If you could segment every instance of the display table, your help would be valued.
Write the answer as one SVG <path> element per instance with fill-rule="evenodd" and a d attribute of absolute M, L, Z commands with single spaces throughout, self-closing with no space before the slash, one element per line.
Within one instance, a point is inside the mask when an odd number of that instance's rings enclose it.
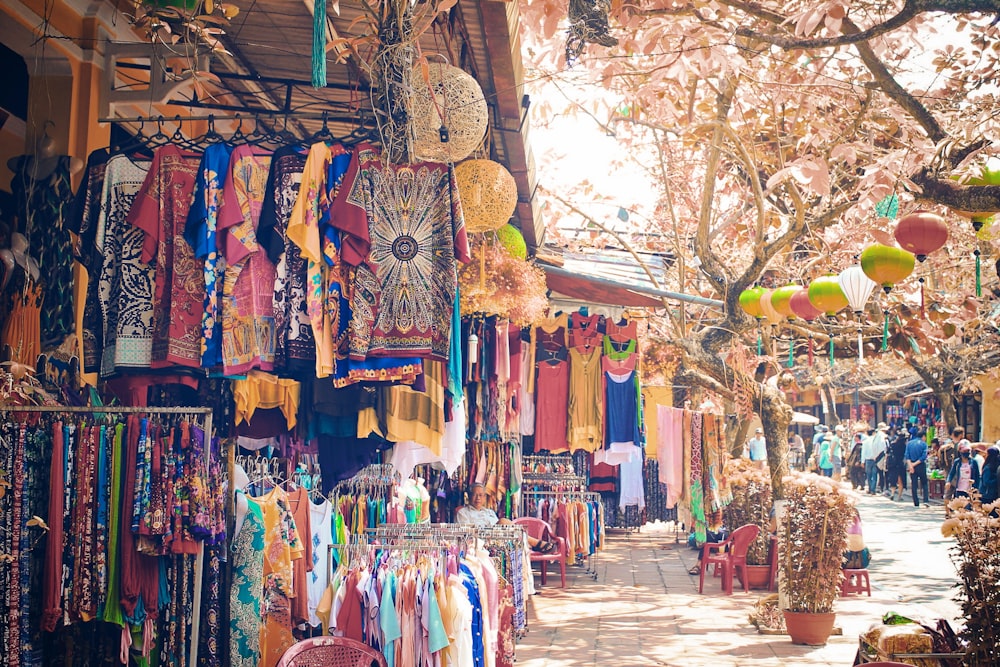
<path fill-rule="evenodd" d="M 945 479 L 928 479 L 929 497 L 933 499 L 942 499 L 944 494 Z"/>

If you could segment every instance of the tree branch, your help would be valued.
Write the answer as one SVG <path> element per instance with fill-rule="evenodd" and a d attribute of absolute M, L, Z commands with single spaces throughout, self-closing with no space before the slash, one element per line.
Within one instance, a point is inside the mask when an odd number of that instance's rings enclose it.
<path fill-rule="evenodd" d="M 911 181 L 921 189 L 921 196 L 936 203 L 942 204 L 952 209 L 966 212 L 987 214 L 996 212 L 1000 212 L 1000 185 L 989 185 L 977 186 L 963 185 L 951 179 L 937 177 L 933 169 L 926 167 L 911 177 Z"/>

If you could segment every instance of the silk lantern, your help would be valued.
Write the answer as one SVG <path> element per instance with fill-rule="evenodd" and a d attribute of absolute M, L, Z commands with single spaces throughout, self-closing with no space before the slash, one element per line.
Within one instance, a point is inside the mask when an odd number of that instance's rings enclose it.
<path fill-rule="evenodd" d="M 860 265 L 865 275 L 875 282 L 883 287 L 887 295 L 894 285 L 911 274 L 915 265 L 915 254 L 902 249 L 876 243 L 863 251 L 860 256 Z"/>
<path fill-rule="evenodd" d="M 848 305 L 848 300 L 841 287 L 837 276 L 830 274 L 814 279 L 810 284 L 808 290 L 808 298 L 812 305 L 828 316 L 833 316 L 839 311 Z"/>
<path fill-rule="evenodd" d="M 929 254 L 941 248 L 948 240 L 948 229 L 944 218 L 932 212 L 923 210 L 918 210 L 900 218 L 894 231 L 894 235 L 901 248 L 914 254 L 918 262 L 923 262 Z"/>
<path fill-rule="evenodd" d="M 761 297 L 765 289 L 761 287 L 755 287 L 741 291 L 739 298 L 739 303 L 741 307 L 746 313 L 752 317 L 759 319 L 763 317 L 763 312 L 760 305 Z"/>
<path fill-rule="evenodd" d="M 855 265 L 842 271 L 838 277 L 839 284 L 851 308 L 859 318 L 867 301 L 878 284 L 868 276 L 861 266 Z"/>
<path fill-rule="evenodd" d="M 790 300 L 789 304 L 793 313 L 797 316 L 807 321 L 811 321 L 823 313 L 810 302 L 808 290 L 801 288 L 793 294 Z"/>
<path fill-rule="evenodd" d="M 777 312 L 789 320 L 794 319 L 796 315 L 790 306 L 790 302 L 793 296 L 797 293 L 803 291 L 803 287 L 793 284 L 777 288 L 772 294 L 771 301 L 772 305 Z"/>
<path fill-rule="evenodd" d="M 977 186 L 1000 185 L 1000 169 L 994 168 L 989 164 L 982 167 L 978 176 L 975 176 L 965 181 L 965 185 L 970 186 Z M 949 207 L 955 213 L 959 215 L 970 219 L 975 231 L 979 232 L 985 224 L 992 222 L 993 217 L 998 211 L 982 211 L 976 212 L 963 210 Z"/>
<path fill-rule="evenodd" d="M 783 319 L 782 314 L 777 311 L 773 306 L 771 298 L 775 290 L 765 289 L 760 300 L 760 306 L 764 317 L 768 323 L 773 325 L 781 323 Z"/>

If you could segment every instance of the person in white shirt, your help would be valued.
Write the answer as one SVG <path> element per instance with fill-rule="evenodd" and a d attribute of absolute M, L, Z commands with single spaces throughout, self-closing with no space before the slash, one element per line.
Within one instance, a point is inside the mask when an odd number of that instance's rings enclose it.
<path fill-rule="evenodd" d="M 495 511 L 486 506 L 488 496 L 484 485 L 478 482 L 471 485 L 469 492 L 470 496 L 470 504 L 459 508 L 456 513 L 456 522 L 462 524 L 487 527 L 499 524 L 512 524 L 508 519 L 499 519 Z M 528 536 L 527 538 L 529 545 L 533 550 L 543 553 L 551 553 L 557 549 L 558 545 L 553 542 L 542 540 Z"/>
<path fill-rule="evenodd" d="M 763 428 L 757 427 L 754 436 L 747 441 L 747 445 L 750 459 L 758 468 L 763 469 L 766 467 L 767 458 L 766 443 L 763 433 Z"/>

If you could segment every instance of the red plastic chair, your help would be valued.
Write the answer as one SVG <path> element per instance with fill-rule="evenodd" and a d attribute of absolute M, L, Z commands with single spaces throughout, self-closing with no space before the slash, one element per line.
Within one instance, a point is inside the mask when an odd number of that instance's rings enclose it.
<path fill-rule="evenodd" d="M 361 642 L 343 637 L 323 636 L 303 640 L 288 648 L 277 664 L 277 667 L 387 667 L 387 662 L 382 653 Z"/>
<path fill-rule="evenodd" d="M 721 567 L 723 593 L 733 595 L 733 578 L 735 570 L 740 569 L 745 592 L 749 593 L 748 578 L 746 571 L 746 556 L 750 545 L 759 533 L 759 527 L 753 524 L 748 524 L 736 529 L 726 541 L 718 543 L 704 543 L 703 548 L 699 580 L 699 593 L 703 592 L 705 572 L 709 566 L 715 566 L 715 571 L 718 575 Z"/>
<path fill-rule="evenodd" d="M 522 517 L 514 520 L 515 524 L 522 526 L 529 536 L 536 539 L 554 542 L 557 546 L 556 551 L 546 554 L 531 550 L 529 559 L 532 563 L 536 562 L 540 563 L 541 581 L 542 586 L 546 584 L 546 569 L 549 562 L 557 563 L 560 569 L 561 587 L 566 588 L 566 560 L 568 556 L 568 550 L 566 542 L 563 538 L 554 535 L 548 523 L 540 519 L 532 517 Z"/>

